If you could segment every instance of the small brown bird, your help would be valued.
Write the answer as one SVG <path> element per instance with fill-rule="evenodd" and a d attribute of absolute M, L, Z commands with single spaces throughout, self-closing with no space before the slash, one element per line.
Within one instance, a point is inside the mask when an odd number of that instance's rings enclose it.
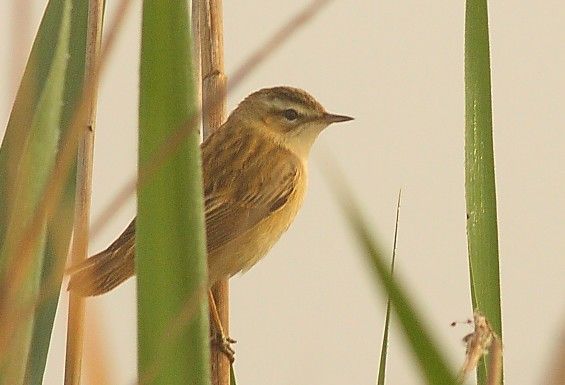
<path fill-rule="evenodd" d="M 202 156 L 209 280 L 210 287 L 219 280 L 249 269 L 263 257 L 288 228 L 301 206 L 307 186 L 307 160 L 311 146 L 321 131 L 332 123 L 350 121 L 351 117 L 328 113 L 312 96 L 300 89 L 288 87 L 274 87 L 257 91 L 245 98 L 222 125 L 201 145 Z M 135 242 L 135 218 L 122 234 L 105 250 L 95 255 L 76 267 L 72 267 L 69 288 L 84 296 L 99 295 L 111 290 L 135 274 L 134 268 Z"/>

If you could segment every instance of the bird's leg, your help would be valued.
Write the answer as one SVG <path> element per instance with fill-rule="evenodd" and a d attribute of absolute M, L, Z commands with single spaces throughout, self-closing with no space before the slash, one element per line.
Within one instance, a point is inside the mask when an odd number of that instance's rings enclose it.
<path fill-rule="evenodd" d="M 237 341 L 225 335 L 224 331 L 219 315 L 213 295 L 211 289 L 209 291 L 209 305 L 211 313 L 211 322 L 213 337 L 213 342 L 217 344 L 220 350 L 227 356 L 231 363 L 235 362 L 234 361 L 234 357 L 235 351 L 231 346 L 232 343 L 236 343 Z"/>

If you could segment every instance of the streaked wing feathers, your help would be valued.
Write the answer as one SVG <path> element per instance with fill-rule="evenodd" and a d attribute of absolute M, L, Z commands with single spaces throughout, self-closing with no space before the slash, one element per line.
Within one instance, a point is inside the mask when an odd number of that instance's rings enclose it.
<path fill-rule="evenodd" d="M 216 158 L 203 160 L 214 164 L 207 164 L 204 170 L 216 172 L 216 176 L 222 174 L 221 178 L 215 178 L 213 183 L 204 176 L 205 184 L 205 214 L 208 249 L 209 253 L 244 234 L 283 206 L 293 194 L 302 169 L 299 160 L 293 156 L 289 156 L 285 149 L 258 142 L 252 142 L 251 138 L 239 137 L 232 146 L 224 147 L 224 151 L 239 152 L 238 157 L 241 161 L 241 151 L 250 154 L 239 166 L 223 164 L 220 159 L 225 159 L 228 163 L 231 157 L 216 153 Z M 246 139 L 251 140 L 247 143 L 240 141 Z"/>

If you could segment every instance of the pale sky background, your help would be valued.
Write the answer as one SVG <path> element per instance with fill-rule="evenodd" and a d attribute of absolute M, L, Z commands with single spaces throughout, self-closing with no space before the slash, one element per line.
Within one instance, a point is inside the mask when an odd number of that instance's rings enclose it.
<path fill-rule="evenodd" d="M 232 280 L 231 336 L 238 340 L 235 368 L 239 384 L 373 384 L 376 377 L 384 317 L 384 296 L 376 289 L 321 171 L 328 155 L 346 171 L 348 181 L 387 250 L 391 248 L 397 192 L 404 188 L 398 244 L 397 273 L 415 296 L 426 320 L 457 368 L 465 358 L 461 338 L 471 330 L 467 326 L 449 327 L 450 322 L 471 317 L 466 250 L 464 186 L 464 108 L 463 51 L 464 1 L 335 0 L 325 7 L 311 22 L 274 53 L 229 96 L 228 110 L 253 90 L 272 85 L 294 85 L 310 91 L 329 111 L 355 116 L 354 122 L 333 126 L 323 133 L 312 153 L 309 193 L 295 224 L 263 261 L 248 273 Z M 561 0 L 537 2 L 490 2 L 494 129 L 502 282 L 506 384 L 542 384 L 547 365 L 565 321 L 565 229 L 563 217 L 565 210 L 565 44 L 565 11 Z M 141 9 L 139 0 L 127 19 L 101 86 L 96 140 L 92 216 L 94 220 L 136 170 L 138 57 Z M 106 357 L 116 385 L 132 384 L 136 374 L 135 283 L 131 280 L 110 294 L 88 301 L 88 331 L 92 337 L 98 315 Z M 229 75 L 278 28 L 305 5 L 305 1 L 238 0 L 224 3 L 226 66 Z M 15 24 L 11 1 L 0 1 L 0 134 L 3 134 L 19 76 L 46 2 L 29 0 L 22 19 Z M 388 360 L 388 384 L 420 384 L 414 363 L 394 322 Z M 44 384 L 62 384 L 67 297 L 64 293 L 60 306 Z M 105 248 L 127 225 L 136 212 L 133 196 L 89 245 L 93 253 Z M 14 50 L 14 30 L 20 37 L 18 50 Z M 113 14 L 116 2 L 108 1 L 108 12 Z"/>

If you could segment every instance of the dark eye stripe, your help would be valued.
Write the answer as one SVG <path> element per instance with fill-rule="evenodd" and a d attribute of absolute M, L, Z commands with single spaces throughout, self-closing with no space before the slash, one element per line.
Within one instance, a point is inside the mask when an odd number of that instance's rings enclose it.
<path fill-rule="evenodd" d="M 289 121 L 293 121 L 297 119 L 299 115 L 298 116 L 298 112 L 294 109 L 287 109 L 283 111 L 283 116 Z"/>

